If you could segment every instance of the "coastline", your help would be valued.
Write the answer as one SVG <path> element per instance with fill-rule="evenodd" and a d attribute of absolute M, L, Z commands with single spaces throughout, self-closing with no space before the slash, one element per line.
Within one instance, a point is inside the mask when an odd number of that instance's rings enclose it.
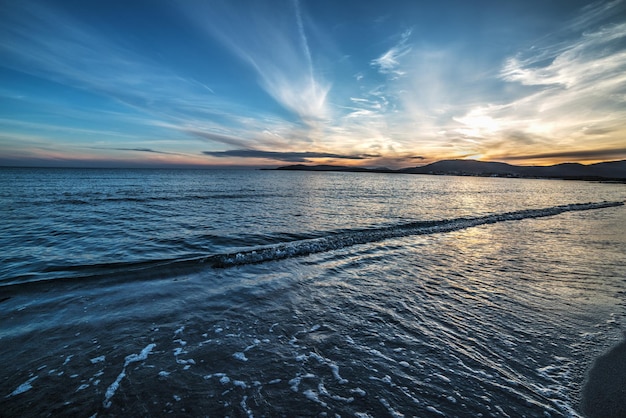
<path fill-rule="evenodd" d="M 552 166 L 517 166 L 504 163 L 484 162 L 472 160 L 444 160 L 423 166 L 397 169 L 355 167 L 335 165 L 310 165 L 300 164 L 283 166 L 275 168 L 264 168 L 260 170 L 334 172 L 357 172 L 395 174 L 415 174 L 484 177 L 519 178 L 530 179 L 548 179 L 590 181 L 610 183 L 626 184 L 626 160 L 586 165 L 575 163 L 560 164 Z"/>

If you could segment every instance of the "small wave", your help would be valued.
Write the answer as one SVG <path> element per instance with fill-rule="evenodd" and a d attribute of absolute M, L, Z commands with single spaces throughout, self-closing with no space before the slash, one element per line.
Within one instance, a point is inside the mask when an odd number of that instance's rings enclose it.
<path fill-rule="evenodd" d="M 532 209 L 473 217 L 466 217 L 435 221 L 412 222 L 398 225 L 352 231 L 324 237 L 297 241 L 228 254 L 222 254 L 209 257 L 204 260 L 215 268 L 220 268 L 259 263 L 303 256 L 340 249 L 356 245 L 376 242 L 387 239 L 415 235 L 421 235 L 448 232 L 492 223 L 544 217 L 557 215 L 566 212 L 598 209 L 625 205 L 624 202 L 597 202 L 593 203 L 571 204 L 539 209 Z"/>
<path fill-rule="evenodd" d="M 100 280 L 146 280 L 177 276 L 194 272 L 208 268 L 226 268 L 305 256 L 398 237 L 443 233 L 493 223 L 551 216 L 566 212 L 598 209 L 625 205 L 623 202 L 597 202 L 595 203 L 572 204 L 540 209 L 523 210 L 475 217 L 466 217 L 429 221 L 419 221 L 357 229 L 328 232 L 323 235 L 315 234 L 289 236 L 289 241 L 263 246 L 236 252 L 166 259 L 129 261 L 82 265 L 55 265 L 47 267 L 39 273 L 31 273 L 13 278 L 4 282 L 0 286 L 5 289 L 10 286 L 43 283 L 51 281 Z"/>
<path fill-rule="evenodd" d="M 279 194 L 238 192 L 230 193 L 217 193 L 195 194 L 181 195 L 177 194 L 157 196 L 136 194 L 120 195 L 119 194 L 110 196 L 99 192 L 91 193 L 80 193 L 73 195 L 66 193 L 60 198 L 56 195 L 42 196 L 35 200 L 30 198 L 17 199 L 12 202 L 16 209 L 24 206 L 47 207 L 51 205 L 64 206 L 106 204 L 141 203 L 184 202 L 226 200 L 258 200 L 262 198 L 280 198 L 285 197 Z"/>

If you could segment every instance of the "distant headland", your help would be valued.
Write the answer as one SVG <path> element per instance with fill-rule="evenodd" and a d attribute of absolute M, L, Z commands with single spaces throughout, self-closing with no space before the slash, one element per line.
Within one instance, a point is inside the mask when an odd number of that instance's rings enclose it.
<path fill-rule="evenodd" d="M 611 181 L 626 183 L 626 160 L 599 163 L 587 165 L 576 163 L 566 163 L 549 166 L 519 166 L 498 162 L 485 162 L 473 160 L 444 160 L 422 166 L 398 169 L 353 167 L 333 165 L 309 165 L 299 164 L 279 167 L 271 170 L 308 171 L 361 172 L 411 174 L 450 175 L 459 176 L 525 178 L 540 178 L 574 180 L 601 181 Z"/>

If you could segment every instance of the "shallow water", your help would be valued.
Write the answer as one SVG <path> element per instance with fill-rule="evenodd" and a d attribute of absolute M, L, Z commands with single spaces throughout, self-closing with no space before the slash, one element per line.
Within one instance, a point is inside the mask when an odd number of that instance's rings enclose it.
<path fill-rule="evenodd" d="M 0 170 L 0 200 L 6 220 L 2 228 L 0 355 L 5 366 L 0 373 L 0 410 L 4 416 L 78 415 L 91 416 L 186 414 L 194 416 L 479 416 L 577 416 L 585 373 L 594 359 L 620 340 L 626 313 L 626 208 L 622 206 L 570 211 L 544 217 L 546 209 L 588 202 L 624 201 L 624 185 L 556 181 L 371 174 L 237 171 L 89 170 Z M 214 268 L 214 256 L 298 247 L 321 241 L 342 243 L 295 256 L 226 268 Z M 504 217 L 448 229 L 423 231 L 421 227 L 520 211 L 541 209 L 515 221 Z"/>

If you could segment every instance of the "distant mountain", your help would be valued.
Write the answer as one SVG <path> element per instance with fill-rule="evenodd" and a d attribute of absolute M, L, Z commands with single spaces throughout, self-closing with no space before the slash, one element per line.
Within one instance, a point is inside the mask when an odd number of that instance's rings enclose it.
<path fill-rule="evenodd" d="M 538 178 L 549 178 L 591 180 L 613 180 L 626 181 L 626 160 L 585 165 L 576 163 L 567 163 L 550 166 L 519 166 L 498 162 L 485 162 L 473 160 L 443 160 L 423 166 L 393 170 L 386 168 L 366 169 L 368 168 L 327 165 L 319 165 L 311 166 L 302 164 L 280 167 L 276 170 L 323 171 L 358 172 L 372 172 L 443 175 L 479 176 Z"/>
<path fill-rule="evenodd" d="M 610 162 L 602 163 L 598 163 L 593 165 L 598 174 L 606 177 L 610 177 L 618 173 L 622 173 L 620 175 L 615 177 L 622 178 L 626 178 L 626 159 L 621 161 Z"/>
<path fill-rule="evenodd" d="M 419 167 L 402 169 L 398 171 L 414 174 L 421 174 L 474 175 L 486 176 L 487 175 L 515 175 L 518 171 L 519 167 L 504 163 L 496 162 L 484 162 L 473 160 L 444 160 Z"/>

